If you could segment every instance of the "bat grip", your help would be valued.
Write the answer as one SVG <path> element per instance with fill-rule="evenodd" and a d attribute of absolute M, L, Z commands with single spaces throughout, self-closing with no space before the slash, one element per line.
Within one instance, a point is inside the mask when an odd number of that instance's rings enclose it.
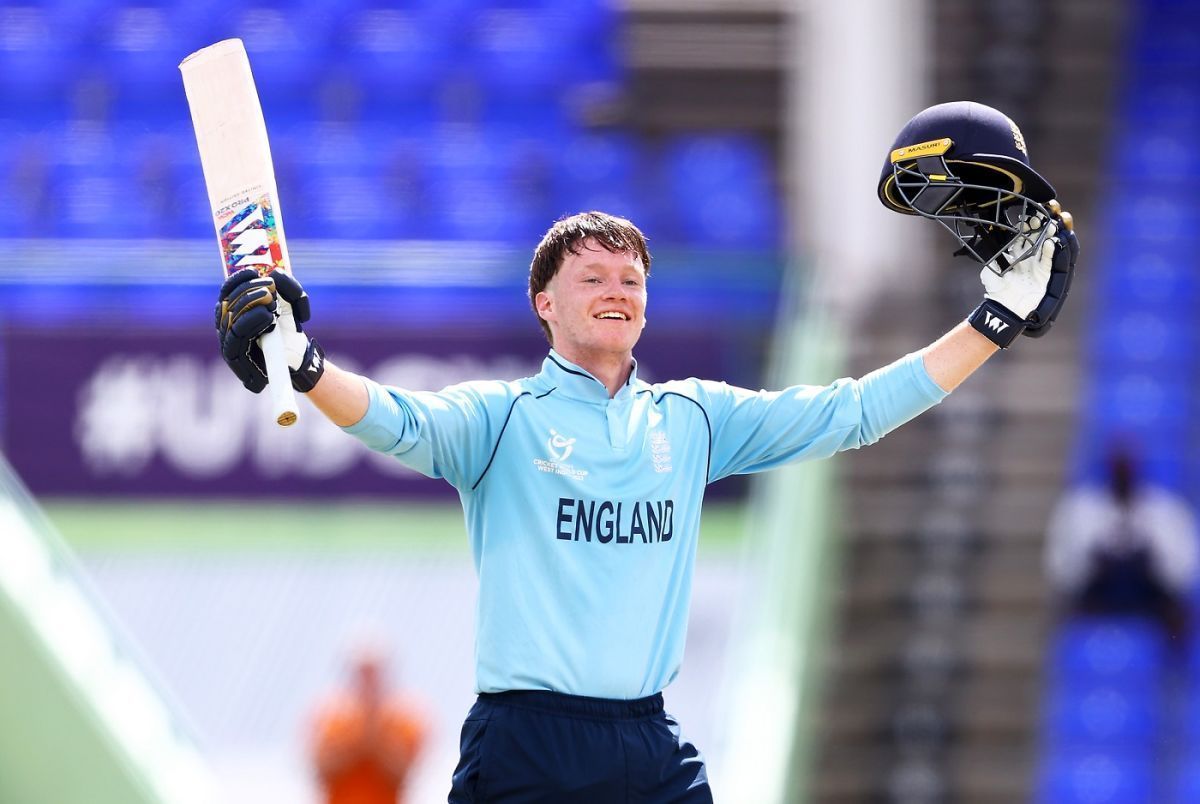
<path fill-rule="evenodd" d="M 263 335 L 259 340 L 265 360 L 268 379 L 267 389 L 270 396 L 272 414 L 278 425 L 286 427 L 292 425 L 298 420 L 298 408 L 290 377 L 289 369 L 284 352 L 282 337 L 278 327 Z"/>

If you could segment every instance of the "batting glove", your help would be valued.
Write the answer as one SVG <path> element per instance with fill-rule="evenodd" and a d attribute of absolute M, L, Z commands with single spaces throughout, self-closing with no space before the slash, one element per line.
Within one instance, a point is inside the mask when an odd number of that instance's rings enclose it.
<path fill-rule="evenodd" d="M 1031 337 L 1038 338 L 1048 332 L 1064 304 L 1072 282 L 1079 251 L 1079 244 L 1073 230 L 1074 223 L 1070 214 L 1061 210 L 1053 200 L 1050 205 L 1059 226 L 1055 239 L 1061 244 L 1055 253 L 1047 292 L 1038 306 L 1027 318 L 1027 324 L 1022 334 Z"/>
<path fill-rule="evenodd" d="M 972 314 L 968 320 L 971 326 L 1002 348 L 1006 348 L 1028 327 L 1030 336 L 1039 337 L 1049 329 L 1065 301 L 1078 251 L 1078 245 L 1072 232 L 1061 226 L 1061 219 L 1050 220 L 1041 215 L 1033 215 L 1022 226 L 1022 232 L 1002 255 L 1009 262 L 1030 248 L 1040 235 L 1043 225 L 1049 229 L 1039 250 L 999 275 L 990 264 L 982 269 L 980 276 L 985 289 L 984 301 Z"/>
<path fill-rule="evenodd" d="M 324 372 L 324 354 L 319 344 L 304 334 L 302 325 L 311 315 L 308 297 L 299 282 L 286 272 L 280 271 L 264 277 L 248 267 L 230 275 L 221 288 L 215 311 L 215 321 L 223 359 L 247 389 L 259 394 L 268 384 L 264 358 L 257 338 L 279 326 L 294 388 L 301 392 L 310 392 Z M 282 298 L 286 305 L 279 305 L 277 299 Z"/>

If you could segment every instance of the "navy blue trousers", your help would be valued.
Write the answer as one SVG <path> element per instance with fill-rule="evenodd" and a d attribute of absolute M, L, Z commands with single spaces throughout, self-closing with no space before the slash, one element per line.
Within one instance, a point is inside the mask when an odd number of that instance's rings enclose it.
<path fill-rule="evenodd" d="M 460 755 L 448 800 L 452 804 L 712 804 L 704 760 L 693 745 L 682 738 L 676 719 L 664 712 L 661 694 L 630 701 L 590 698 L 543 691 L 515 691 L 480 695 L 468 715 L 461 732 Z"/>

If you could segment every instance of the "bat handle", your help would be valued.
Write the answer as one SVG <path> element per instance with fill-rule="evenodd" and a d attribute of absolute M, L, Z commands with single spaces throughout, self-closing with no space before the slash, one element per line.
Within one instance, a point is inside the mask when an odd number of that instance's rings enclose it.
<path fill-rule="evenodd" d="M 292 425 L 298 420 L 298 408 L 283 347 L 282 337 L 277 327 L 261 337 L 259 341 L 265 360 L 268 378 L 267 390 L 270 395 L 272 414 L 278 425 L 286 427 Z"/>

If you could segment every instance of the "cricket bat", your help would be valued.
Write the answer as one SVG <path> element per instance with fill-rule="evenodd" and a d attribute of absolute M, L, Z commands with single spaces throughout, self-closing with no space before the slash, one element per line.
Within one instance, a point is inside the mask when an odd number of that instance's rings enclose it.
<path fill-rule="evenodd" d="M 242 268 L 252 267 L 265 276 L 276 270 L 291 271 L 265 122 L 245 47 L 240 39 L 228 39 L 204 48 L 186 57 L 179 66 L 192 118 L 225 275 L 229 275 Z M 298 410 L 278 326 L 259 340 L 265 360 L 272 414 L 279 425 L 288 427 L 298 420 Z M 279 317 L 293 315 L 288 303 L 278 298 Z"/>

